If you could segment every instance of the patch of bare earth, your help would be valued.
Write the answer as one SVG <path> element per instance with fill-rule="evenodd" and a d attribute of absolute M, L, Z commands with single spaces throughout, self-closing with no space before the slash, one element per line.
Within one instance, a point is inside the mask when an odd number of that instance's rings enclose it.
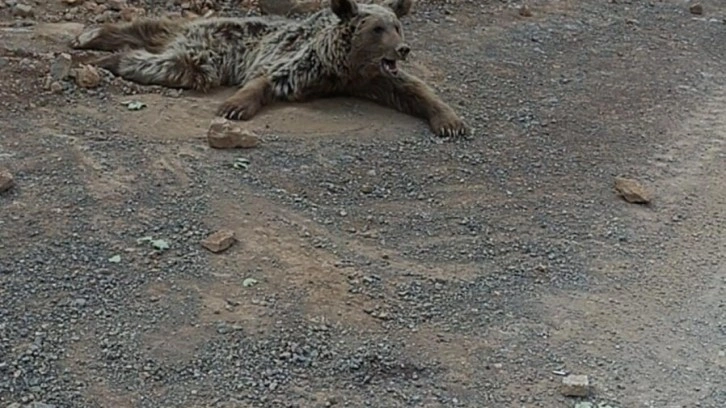
<path fill-rule="evenodd" d="M 15 186 L 0 195 L 0 405 L 24 408 L 38 402 L 55 406 L 183 407 L 403 406 L 588 407 L 726 407 L 726 268 L 726 90 L 723 9 L 717 1 L 702 1 L 703 14 L 692 14 L 681 1 L 625 2 L 544 0 L 527 2 L 529 13 L 521 13 L 519 2 L 420 1 L 404 28 L 414 50 L 409 68 L 432 84 L 476 129 L 472 141 L 443 142 L 431 136 L 424 122 L 362 101 L 343 98 L 272 106 L 244 126 L 261 136 L 258 148 L 229 151 L 210 149 L 204 137 L 217 105 L 233 90 L 220 90 L 207 95 L 134 85 L 103 72 L 100 87 L 80 90 L 70 79 L 47 82 L 51 66 L 61 52 L 72 53 L 74 67 L 90 55 L 71 52 L 65 43 L 85 25 L 121 18 L 120 2 L 0 2 L 0 167 L 12 172 Z M 257 13 L 233 2 L 168 2 L 162 9 L 157 3 L 133 0 L 125 4 L 152 14 Z M 628 204 L 612 189 L 615 177 L 635 178 L 653 194 L 649 205 Z M 573 398 L 560 395 L 561 373 L 587 374 L 593 386 L 589 397 Z M 218 255 L 203 249 L 201 240 L 221 228 L 232 230 L 239 241 Z M 32 16 L 20 18 L 15 3 L 32 6 Z M 142 110 L 128 110 L 128 100 L 146 103 Z"/>

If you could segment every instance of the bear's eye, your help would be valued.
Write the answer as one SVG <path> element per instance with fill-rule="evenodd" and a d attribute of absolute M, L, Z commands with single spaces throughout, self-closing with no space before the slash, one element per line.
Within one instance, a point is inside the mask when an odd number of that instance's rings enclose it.
<path fill-rule="evenodd" d="M 377 26 L 374 28 L 374 32 L 380 34 L 384 32 L 385 30 L 386 29 L 382 26 Z"/>

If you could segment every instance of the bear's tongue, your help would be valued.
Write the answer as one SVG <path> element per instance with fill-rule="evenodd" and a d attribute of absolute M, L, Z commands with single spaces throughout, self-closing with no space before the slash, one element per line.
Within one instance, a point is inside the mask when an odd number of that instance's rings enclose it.
<path fill-rule="evenodd" d="M 384 59 L 382 61 L 383 66 L 385 70 L 394 75 L 397 71 L 396 60 Z"/>

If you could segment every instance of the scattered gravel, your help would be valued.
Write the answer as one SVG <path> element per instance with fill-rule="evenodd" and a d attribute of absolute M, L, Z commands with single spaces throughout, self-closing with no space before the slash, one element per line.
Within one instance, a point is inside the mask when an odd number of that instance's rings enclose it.
<path fill-rule="evenodd" d="M 474 140 L 450 142 L 432 138 L 425 127 L 395 136 L 301 138 L 267 132 L 256 150 L 210 150 L 205 140 L 208 121 L 201 121 L 197 140 L 182 139 L 171 120 L 146 116 L 147 110 L 129 112 L 118 102 L 159 95 L 198 114 L 179 91 L 130 83 L 99 69 L 74 71 L 84 57 L 22 33 L 42 23 L 95 24 L 147 16 L 259 15 L 254 2 L 226 1 L 101 1 L 29 3 L 1 0 L 0 167 L 11 168 L 15 186 L 0 197 L 0 407 L 162 406 L 348 407 L 564 406 L 559 373 L 580 372 L 593 379 L 592 407 L 687 405 L 725 406 L 721 348 L 724 343 L 723 294 L 723 188 L 702 189 L 705 199 L 694 200 L 683 185 L 720 174 L 723 104 L 703 105 L 726 84 L 721 76 L 726 49 L 715 1 L 702 18 L 674 2 L 583 1 L 573 6 L 549 1 L 421 1 L 403 24 L 428 81 L 476 127 Z M 644 183 L 675 191 L 652 208 L 627 205 L 612 193 L 612 178 L 622 173 L 640 174 Z M 672 149 L 671 123 L 703 108 L 706 113 L 695 142 Z M 239 242 L 230 250 L 212 255 L 199 244 L 221 227 L 234 231 Z M 70 37 L 78 24 L 60 26 L 58 37 Z M 135 132 L 128 118 L 139 118 Z"/>

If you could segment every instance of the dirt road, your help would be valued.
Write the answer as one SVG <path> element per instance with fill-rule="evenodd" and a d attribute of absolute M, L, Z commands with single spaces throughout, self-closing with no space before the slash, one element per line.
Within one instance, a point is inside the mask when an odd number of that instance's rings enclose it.
<path fill-rule="evenodd" d="M 100 87 L 82 90 L 71 81 L 46 81 L 51 66 L 67 48 L 66 41 L 84 25 L 120 17 L 114 1 L 97 1 L 109 10 L 53 2 L 0 2 L 0 166 L 13 172 L 16 186 L 0 195 L 0 406 L 18 407 L 574 407 L 709 407 L 726 407 L 726 27 L 726 10 L 719 0 L 703 1 L 703 14 L 693 15 L 682 1 L 530 1 L 531 17 L 520 16 L 515 1 L 422 1 L 404 27 L 414 50 L 408 67 L 434 85 L 476 129 L 471 141 L 443 142 L 433 137 L 423 122 L 362 101 L 343 99 L 271 107 L 245 126 L 261 134 L 262 145 L 252 150 L 211 151 L 203 138 L 216 106 L 231 90 L 205 95 L 138 86 L 106 75 Z M 612 180 L 619 175 L 636 178 L 654 193 L 651 206 L 630 205 L 615 194 Z M 582 400 L 560 395 L 561 372 L 589 375 L 594 390 Z M 232 228 L 241 241 L 223 254 L 208 253 L 199 241 L 219 228 Z M 177 2 L 129 1 L 150 14 L 181 10 Z M 144 101 L 145 109 L 129 111 L 122 101 Z M 169 243 L 169 249 L 156 250 L 144 236 Z M 246 169 L 232 166 L 241 157 L 250 163 Z"/>

